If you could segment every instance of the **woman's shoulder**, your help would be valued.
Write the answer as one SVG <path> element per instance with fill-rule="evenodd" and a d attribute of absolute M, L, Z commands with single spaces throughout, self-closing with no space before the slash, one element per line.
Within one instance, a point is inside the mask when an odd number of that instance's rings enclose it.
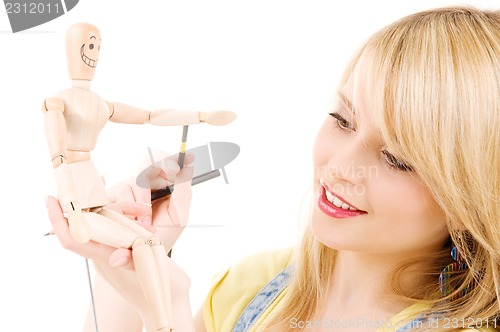
<path fill-rule="evenodd" d="M 269 250 L 250 255 L 242 259 L 226 270 L 226 276 L 234 276 L 241 280 L 242 279 L 261 280 L 266 283 L 272 279 L 277 274 L 287 267 L 291 263 L 292 248 L 283 248 L 281 249 Z"/>
<path fill-rule="evenodd" d="M 238 290 L 245 293 L 250 293 L 254 295 L 263 287 L 290 264 L 292 252 L 292 248 L 286 248 L 274 250 L 266 251 L 251 255 L 242 259 L 235 264 L 215 276 L 212 289 L 218 295 L 227 291 L 233 294 Z M 232 296 L 231 294 L 226 296 Z"/>
<path fill-rule="evenodd" d="M 215 276 L 213 284 L 210 290 L 204 305 L 204 315 L 207 331 L 230 331 L 245 308 L 257 293 L 278 274 L 286 268 L 291 262 L 292 252 L 292 248 L 281 249 L 262 252 L 246 257 L 227 269 Z"/>

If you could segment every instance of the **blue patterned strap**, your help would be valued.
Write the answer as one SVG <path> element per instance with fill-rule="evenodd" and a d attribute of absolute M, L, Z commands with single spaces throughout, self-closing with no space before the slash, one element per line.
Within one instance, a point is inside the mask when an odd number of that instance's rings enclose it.
<path fill-rule="evenodd" d="M 274 301 L 288 285 L 292 268 L 293 267 L 289 266 L 270 281 L 267 285 L 263 287 L 249 303 L 243 311 L 233 328 L 231 332 L 248 332 L 263 313 Z M 400 326 L 395 327 L 395 332 L 404 332 L 409 331 L 417 327 L 422 327 L 426 321 L 425 317 L 420 316 Z"/>
<path fill-rule="evenodd" d="M 238 319 L 232 331 L 233 332 L 245 332 L 250 330 L 250 329 L 262 314 L 274 301 L 279 295 L 288 285 L 290 277 L 291 267 L 289 266 L 268 283 L 264 288 L 262 288 L 246 307 Z"/>
<path fill-rule="evenodd" d="M 425 326 L 424 323 L 427 320 L 423 319 L 425 318 L 420 316 L 416 318 L 407 323 L 402 326 L 398 327 L 396 330 L 396 332 L 404 332 L 413 330 L 417 328 L 421 328 Z"/>

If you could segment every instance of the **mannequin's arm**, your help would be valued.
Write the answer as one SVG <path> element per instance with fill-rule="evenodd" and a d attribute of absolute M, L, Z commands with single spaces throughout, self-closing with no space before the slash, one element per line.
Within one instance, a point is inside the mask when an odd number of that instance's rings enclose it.
<path fill-rule="evenodd" d="M 120 103 L 108 103 L 111 113 L 110 120 L 117 123 L 140 124 L 151 123 L 149 124 L 160 126 L 179 126 L 206 123 L 213 125 L 225 125 L 233 121 L 236 117 L 235 113 L 228 111 L 217 111 L 205 113 L 206 112 L 167 109 L 161 109 L 150 112 L 146 110 Z"/>
<path fill-rule="evenodd" d="M 49 98 L 44 101 L 42 109 L 44 113 L 45 133 L 54 169 L 55 168 L 65 161 L 66 153 L 66 125 L 64 115 L 65 106 L 63 101 L 58 98 Z"/>

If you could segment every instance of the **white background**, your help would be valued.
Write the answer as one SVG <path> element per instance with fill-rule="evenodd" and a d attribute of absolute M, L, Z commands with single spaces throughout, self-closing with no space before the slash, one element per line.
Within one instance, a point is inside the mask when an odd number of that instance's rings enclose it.
<path fill-rule="evenodd" d="M 237 113 L 238 120 L 227 127 L 191 126 L 188 139 L 188 148 L 205 144 L 210 141 L 230 141 L 242 147 L 239 157 L 226 168 L 229 178 L 228 186 L 219 178 L 195 187 L 190 224 L 174 248 L 174 258 L 192 278 L 191 299 L 194 308 L 200 307 L 214 273 L 250 254 L 295 243 L 299 232 L 299 210 L 305 199 L 311 180 L 311 147 L 317 130 L 332 105 L 332 96 L 346 62 L 363 40 L 378 29 L 407 14 L 424 9 L 453 4 L 472 4 L 482 8 L 499 8 L 498 0 L 457 2 L 437 0 L 403 1 L 278 1 L 266 0 L 238 1 L 115 1 L 81 0 L 79 4 L 64 16 L 25 32 L 12 34 L 6 13 L 0 13 L 0 119 L 2 226 L 0 252 L 2 281 L 0 285 L 1 331 L 79 331 L 89 302 L 84 259 L 60 248 L 56 237 L 42 237 L 50 228 L 44 204 L 45 195 L 56 193 L 44 134 L 41 106 L 44 99 L 69 86 L 66 70 L 64 47 L 64 32 L 69 25 L 83 20 L 99 27 L 103 37 L 100 60 L 92 89 L 109 101 L 117 101 L 148 109 L 169 108 L 204 110 L 228 109 Z M 110 186 L 134 174 L 141 159 L 147 155 L 147 147 L 176 152 L 179 146 L 182 128 L 121 125 L 111 123 L 103 130 L 92 158 Z M 216 224 L 222 227 L 201 227 Z"/>

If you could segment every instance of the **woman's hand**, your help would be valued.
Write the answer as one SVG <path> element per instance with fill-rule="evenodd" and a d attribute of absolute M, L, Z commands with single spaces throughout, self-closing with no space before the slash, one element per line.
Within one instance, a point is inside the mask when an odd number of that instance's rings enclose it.
<path fill-rule="evenodd" d="M 185 161 L 186 165 L 181 171 L 173 157 L 164 158 L 152 164 L 143 166 L 139 176 L 128 180 L 112 188 L 108 192 L 109 199 L 113 203 L 105 207 L 129 216 L 132 211 L 134 218 L 144 227 L 153 232 L 161 240 L 167 251 L 171 249 L 187 224 L 188 220 L 192 192 L 191 183 L 193 175 L 193 169 L 189 166 L 195 158 L 191 155 L 186 155 Z M 117 250 L 110 258 L 110 264 L 115 266 L 127 264 L 131 259 L 131 254 L 129 250 Z M 171 195 L 153 202 L 151 207 L 151 192 L 168 187 L 174 184 L 174 189 Z M 144 211 L 135 210 L 131 211 L 130 201 L 143 204 Z"/>
<path fill-rule="evenodd" d="M 194 159 L 192 155 L 187 155 L 185 159 L 186 168 L 180 169 L 176 162 L 176 156 L 164 158 L 155 162 L 144 165 L 139 177 L 130 179 L 110 189 L 108 194 L 111 204 L 104 207 L 120 213 L 138 221 L 138 223 L 159 237 L 167 251 L 171 249 L 187 224 L 191 199 L 191 182 L 194 170 L 189 165 Z M 53 230 L 58 237 L 63 247 L 80 255 L 91 259 L 96 262 L 101 262 L 107 258 L 111 266 L 126 266 L 131 260 L 130 250 L 113 248 L 91 241 L 84 244 L 77 243 L 72 237 L 66 235 L 67 221 L 63 216 L 59 204 L 55 198 L 49 196 L 47 203 L 49 217 L 53 225 Z M 174 192 L 165 198 L 154 201 L 151 206 L 151 191 L 161 189 L 173 184 Z"/>
<path fill-rule="evenodd" d="M 54 231 L 63 247 L 85 257 L 92 259 L 97 272 L 123 296 L 126 301 L 132 305 L 139 314 L 146 327 L 151 324 L 150 312 L 146 311 L 148 307 L 140 286 L 131 260 L 122 266 L 111 266 L 109 263 L 110 259 L 117 249 L 92 241 L 82 244 L 75 241 L 70 234 L 67 220 L 64 216 L 58 201 L 53 197 L 49 196 L 46 201 L 49 217 Z M 186 331 L 191 331 L 191 324 L 192 318 L 189 301 L 189 294 L 190 278 L 169 258 L 167 267 L 170 278 L 171 297 L 172 301 L 174 318 L 173 324 L 178 327 L 179 332 L 186 328 Z M 146 204 L 141 208 L 139 204 L 137 211 L 126 210 L 127 213 L 141 215 L 150 208 Z"/>
<path fill-rule="evenodd" d="M 136 181 L 129 181 L 118 186 L 110 191 L 114 203 L 106 207 L 137 220 L 140 224 L 154 232 L 161 239 L 167 250 L 171 248 L 181 233 L 186 223 L 191 199 L 191 187 L 192 169 L 188 166 L 179 171 L 178 167 L 167 165 L 174 169 L 166 169 L 166 162 L 159 167 L 155 167 L 148 170 L 148 179 L 151 189 L 142 187 L 137 185 Z M 135 309 L 147 327 L 150 323 L 149 312 L 145 311 L 147 307 L 144 296 L 136 276 L 130 250 L 126 249 L 117 249 L 92 241 L 82 244 L 75 241 L 69 232 L 68 222 L 64 216 L 58 201 L 52 197 L 47 197 L 48 214 L 54 231 L 63 247 L 85 257 L 92 259 L 96 269 Z M 182 318 L 182 329 L 186 327 L 190 331 L 191 314 L 188 295 L 190 282 L 189 277 L 169 258 L 167 267 L 170 278 L 174 318 L 174 325 L 181 327 L 175 321 Z M 162 188 L 175 182 L 175 188 L 171 196 L 154 202 L 152 207 L 150 203 L 151 190 Z M 188 163 L 193 158 L 185 158 Z"/>

